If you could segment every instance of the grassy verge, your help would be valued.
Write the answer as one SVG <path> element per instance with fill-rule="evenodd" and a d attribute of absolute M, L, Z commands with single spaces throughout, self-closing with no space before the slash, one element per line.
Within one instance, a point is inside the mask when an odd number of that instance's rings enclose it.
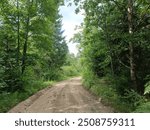
<path fill-rule="evenodd" d="M 146 101 L 148 102 L 143 103 L 137 107 L 135 111 L 133 112 L 142 113 L 150 113 L 150 101 Z"/>
<path fill-rule="evenodd" d="M 130 94 L 124 97 L 120 96 L 112 86 L 112 84 L 108 78 L 103 78 L 99 79 L 95 78 L 94 79 L 90 80 L 91 82 L 92 80 L 92 84 L 88 82 L 90 81 L 89 80 L 86 80 L 83 81 L 85 87 L 87 88 L 93 93 L 100 97 L 102 103 L 105 105 L 112 106 L 110 107 L 114 108 L 115 112 L 126 112 L 124 113 L 133 112 L 135 110 L 135 106 L 137 105 L 136 103 L 144 100 L 140 97 L 138 98 L 136 102 L 134 100 L 133 102 L 128 100 L 127 98 L 126 100 L 127 96 L 131 96 L 128 98 L 133 99 L 138 96 L 134 93 L 128 93 Z"/>
<path fill-rule="evenodd" d="M 39 81 L 32 81 L 32 84 L 31 82 L 29 87 L 29 85 L 25 87 L 25 90 L 23 91 L 17 91 L 13 93 L 4 93 L 0 94 L 0 112 L 6 112 L 20 102 L 28 98 L 29 97 L 42 89 L 47 88 L 45 87 L 52 86 L 54 82 L 55 81 L 49 81 L 45 82 Z"/>
<path fill-rule="evenodd" d="M 55 83 L 61 81 L 66 80 L 73 77 L 80 75 L 79 73 L 74 67 L 70 66 L 63 66 L 61 71 L 60 72 L 56 72 L 55 79 L 53 76 L 54 80 L 55 81 L 49 81 L 43 82 L 42 78 L 40 78 L 34 73 L 32 69 L 29 68 L 26 72 L 22 78 L 23 90 L 18 91 L 14 92 L 4 92 L 0 93 L 0 112 L 6 112 L 16 105 L 20 102 L 24 100 L 41 90 L 49 86 L 51 86 Z"/>

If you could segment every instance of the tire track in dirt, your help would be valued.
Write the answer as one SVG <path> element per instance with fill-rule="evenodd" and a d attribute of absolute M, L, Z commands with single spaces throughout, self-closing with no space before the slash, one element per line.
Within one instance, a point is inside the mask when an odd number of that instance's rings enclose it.
<path fill-rule="evenodd" d="M 40 91 L 26 100 L 20 103 L 9 111 L 11 113 L 15 113 L 13 112 L 20 113 L 18 112 L 25 113 L 106 113 L 113 112 L 113 109 L 107 106 L 105 106 L 100 102 L 99 102 L 98 98 L 93 95 L 84 88 L 81 83 L 81 77 L 76 77 L 78 78 L 73 78 L 69 80 L 63 81 L 57 84 L 50 88 L 42 89 L 44 90 Z"/>

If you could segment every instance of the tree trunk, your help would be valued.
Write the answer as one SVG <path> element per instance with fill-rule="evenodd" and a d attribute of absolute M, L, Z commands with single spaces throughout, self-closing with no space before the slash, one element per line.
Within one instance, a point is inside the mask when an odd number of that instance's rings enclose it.
<path fill-rule="evenodd" d="M 25 41 L 23 46 L 23 50 L 22 63 L 22 74 L 24 73 L 26 66 L 27 54 L 28 42 L 29 34 L 29 30 L 30 16 L 31 11 L 30 13 L 31 10 L 29 9 L 31 9 L 33 4 L 33 0 L 29 1 L 27 1 L 28 7 L 28 13 L 26 21 L 26 28 L 25 37 Z"/>
<path fill-rule="evenodd" d="M 25 40 L 23 48 L 23 52 L 22 61 L 22 75 L 24 73 L 26 66 L 27 52 L 28 36 L 29 32 L 29 26 L 30 18 L 29 13 L 27 19 L 26 31 L 25 36 Z"/>
<path fill-rule="evenodd" d="M 17 63 L 19 67 L 19 65 L 20 51 L 20 19 L 19 6 L 19 0 L 17 0 L 17 12 L 18 10 L 17 15 Z"/>
<path fill-rule="evenodd" d="M 131 80 L 133 84 L 133 89 L 137 91 L 138 86 L 137 83 L 136 71 L 136 67 L 134 61 L 134 46 L 132 42 L 129 42 L 129 49 L 130 59 L 129 57 L 130 61 L 130 72 Z M 128 0 L 128 19 L 129 33 L 132 37 L 133 34 L 133 0 Z"/>

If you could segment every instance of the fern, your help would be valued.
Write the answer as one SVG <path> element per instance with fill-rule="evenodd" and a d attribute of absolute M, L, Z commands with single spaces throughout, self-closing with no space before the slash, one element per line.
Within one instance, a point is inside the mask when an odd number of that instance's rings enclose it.
<path fill-rule="evenodd" d="M 149 82 L 145 84 L 145 88 L 144 95 L 149 94 L 150 94 L 150 80 Z"/>
<path fill-rule="evenodd" d="M 150 102 L 145 102 L 147 103 L 144 103 L 137 107 L 137 110 L 136 108 L 135 112 L 142 113 L 149 113 L 150 111 Z"/>

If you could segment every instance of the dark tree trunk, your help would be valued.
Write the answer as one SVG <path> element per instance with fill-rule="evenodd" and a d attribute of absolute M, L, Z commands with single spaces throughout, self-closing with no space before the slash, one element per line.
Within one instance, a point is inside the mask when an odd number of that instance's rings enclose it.
<path fill-rule="evenodd" d="M 29 11 L 32 11 L 29 9 L 31 9 L 33 4 L 33 0 L 29 1 L 27 1 L 28 7 L 28 13 L 26 21 L 26 28 L 25 37 L 25 41 L 23 46 L 23 50 L 22 63 L 22 75 L 24 72 L 26 67 L 27 55 L 28 43 L 29 33 L 29 29 L 30 17 L 30 13 L 33 13 Z"/>
<path fill-rule="evenodd" d="M 25 40 L 23 48 L 23 52 L 22 61 L 22 75 L 24 73 L 26 66 L 27 53 L 27 49 L 28 45 L 26 44 L 28 44 L 28 40 L 29 28 L 30 17 L 28 13 L 27 21 L 26 19 L 27 24 L 26 27 Z"/>
<path fill-rule="evenodd" d="M 17 0 L 17 12 L 18 10 L 17 17 L 17 63 L 19 67 L 19 65 L 20 51 L 20 19 L 19 6 L 19 1 Z"/>

